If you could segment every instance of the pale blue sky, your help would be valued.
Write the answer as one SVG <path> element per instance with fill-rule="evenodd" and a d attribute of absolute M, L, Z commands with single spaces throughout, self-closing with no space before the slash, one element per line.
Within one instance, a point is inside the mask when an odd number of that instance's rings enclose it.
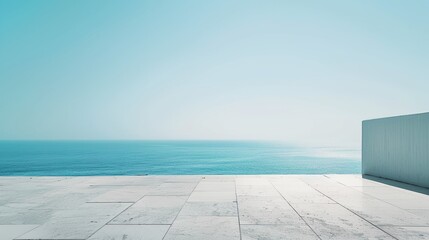
<path fill-rule="evenodd" d="M 142 1 L 40 1 L 3 1 L 0 6 L 0 139 L 249 139 L 282 140 L 294 143 L 315 146 L 343 146 L 360 147 L 361 120 L 392 115 L 429 111 L 429 1 L 395 1 L 389 0 L 343 1 Z"/>

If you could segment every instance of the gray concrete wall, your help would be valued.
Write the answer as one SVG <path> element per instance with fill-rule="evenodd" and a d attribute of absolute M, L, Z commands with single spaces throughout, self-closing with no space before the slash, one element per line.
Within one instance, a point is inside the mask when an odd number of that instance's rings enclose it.
<path fill-rule="evenodd" d="M 370 175 L 408 183 L 425 187 L 429 187 L 429 113 L 416 114 L 362 121 L 362 173 L 366 175 Z"/>

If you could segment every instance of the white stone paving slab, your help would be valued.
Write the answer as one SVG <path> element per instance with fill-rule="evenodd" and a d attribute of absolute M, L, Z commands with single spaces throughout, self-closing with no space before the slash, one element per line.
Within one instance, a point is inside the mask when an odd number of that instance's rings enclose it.
<path fill-rule="evenodd" d="M 155 186 L 159 185 L 163 183 L 163 180 L 148 176 L 104 176 L 100 177 L 86 177 L 80 178 L 84 183 L 88 185 L 92 185 L 115 186 Z"/>
<path fill-rule="evenodd" d="M 287 225 L 245 225 L 241 224 L 241 230 L 242 240 L 289 240 L 287 239 L 294 240 L 298 239 L 301 240 L 314 240 L 319 239 L 315 233 L 306 225 L 291 225 L 293 226 Z"/>
<path fill-rule="evenodd" d="M 188 200 L 188 202 L 231 202 L 236 201 L 236 196 L 235 192 L 227 191 L 229 192 L 198 192 L 194 191 L 190 196 Z"/>
<path fill-rule="evenodd" d="M 423 196 L 419 197 L 414 197 L 399 199 L 385 199 L 384 201 L 400 208 L 405 209 L 414 209 L 425 210 L 429 210 L 429 196 Z"/>
<path fill-rule="evenodd" d="M 167 233 L 164 239 L 167 240 L 221 240 L 240 240 L 240 235 L 238 219 L 236 217 L 214 216 L 179 216 L 173 224 Z"/>
<path fill-rule="evenodd" d="M 334 203 L 333 201 L 318 191 L 303 182 L 291 185 L 289 184 L 285 184 L 282 182 L 274 182 L 273 184 L 278 191 L 288 202 L 293 203 Z"/>
<path fill-rule="evenodd" d="M 89 240 L 162 240 L 170 226 L 168 225 L 106 225 L 89 238 Z"/>
<path fill-rule="evenodd" d="M 0 240 L 11 240 L 18 237 L 35 228 L 39 226 L 37 225 L 0 225 Z"/>
<path fill-rule="evenodd" d="M 364 198 L 359 202 L 355 202 L 353 201 L 347 202 L 347 199 L 343 199 L 340 201 L 342 205 L 348 208 L 360 216 L 377 225 L 385 225 L 408 226 L 429 226 L 429 221 L 421 217 L 411 213 L 407 211 L 394 206 L 376 199 L 368 199 Z"/>
<path fill-rule="evenodd" d="M 68 177 L 17 177 L 5 176 L 0 178 L 0 184 L 3 185 L 7 186 L 14 185 L 24 185 L 33 184 L 31 185 L 38 184 L 47 184 L 56 182 L 64 180 L 70 178 Z"/>
<path fill-rule="evenodd" d="M 194 191 L 200 191 L 219 192 L 229 192 L 227 191 L 235 192 L 235 183 L 233 182 L 212 181 L 211 181 L 201 181 L 197 186 Z"/>
<path fill-rule="evenodd" d="M 184 206 L 180 212 L 180 215 L 189 216 L 237 216 L 237 203 L 235 202 L 187 202 Z"/>
<path fill-rule="evenodd" d="M 147 176 L 147 178 L 153 178 L 151 179 L 161 180 L 166 183 L 197 183 L 201 180 L 203 176 L 197 175 L 165 175 L 163 176 L 159 175 L 157 176 Z"/>
<path fill-rule="evenodd" d="M 323 239 L 395 239 L 390 236 L 378 228 L 372 225 L 358 216 L 337 204 L 292 204 L 292 205 L 314 231 Z"/>
<path fill-rule="evenodd" d="M 254 186 L 250 185 L 237 185 L 236 188 L 237 195 L 246 196 L 265 196 L 280 197 L 279 193 L 274 187 L 270 185 L 262 186 L 258 185 Z"/>
<path fill-rule="evenodd" d="M 429 239 L 429 227 L 400 227 L 384 226 L 381 228 L 398 239 L 405 240 L 425 240 Z"/>
<path fill-rule="evenodd" d="M 370 199 L 374 199 L 374 198 L 359 191 L 351 187 L 348 187 L 338 183 L 330 182 L 321 182 L 319 183 L 311 183 L 309 184 L 310 186 L 324 195 L 330 198 L 348 198 L 352 200 L 365 198 Z"/>
<path fill-rule="evenodd" d="M 429 199 L 429 196 L 427 195 L 401 188 L 385 185 L 387 186 L 368 187 L 364 187 L 360 186 L 356 187 L 352 187 L 352 188 L 357 190 L 372 197 L 384 200 L 387 199 L 403 199 L 424 198 Z"/>
<path fill-rule="evenodd" d="M 311 176 L 305 175 L 299 178 L 299 179 L 315 189 L 317 189 L 321 188 L 325 190 L 332 190 L 330 191 L 338 190 L 336 191 L 345 189 L 352 190 L 351 187 L 346 186 L 323 175 L 315 175 Z"/>
<path fill-rule="evenodd" d="M 54 212 L 54 210 L 38 209 L 33 209 L 31 208 L 38 205 L 36 204 L 14 203 L 10 203 L 0 206 L 0 224 L 22 224 L 27 225 L 42 224 L 46 222 L 50 219 Z"/>
<path fill-rule="evenodd" d="M 324 184 L 318 185 L 313 185 L 313 187 L 336 202 L 349 209 L 363 218 L 364 218 L 374 224 L 379 225 L 413 226 L 429 226 L 429 222 L 423 218 L 398 207 L 392 205 L 382 200 L 377 199 L 361 192 L 353 188 L 342 185 Z M 356 178 L 353 174 L 352 178 Z"/>
<path fill-rule="evenodd" d="M 98 194 L 96 193 L 92 194 L 82 193 L 75 193 L 71 192 L 67 194 L 67 193 L 59 195 L 52 196 L 46 195 L 41 197 L 42 201 L 38 201 L 37 203 L 40 204 L 36 207 L 34 207 L 34 209 L 38 209 L 59 210 L 74 209 L 84 204 L 90 199 L 96 196 Z M 32 202 L 32 200 L 29 201 Z"/>
<path fill-rule="evenodd" d="M 202 176 L 201 182 L 209 182 L 213 181 L 218 182 L 234 182 L 235 184 L 235 180 L 237 176 L 233 175 L 204 175 L 206 176 Z"/>
<path fill-rule="evenodd" d="M 329 174 L 331 175 L 326 175 L 327 177 L 344 185 L 349 186 L 383 186 L 383 184 L 378 182 L 362 178 L 360 175 L 354 175 L 336 174 Z"/>
<path fill-rule="evenodd" d="M 137 202 L 125 211 L 111 221 L 110 224 L 172 224 L 174 220 L 185 203 L 187 198 L 186 196 L 144 196 L 141 200 Z"/>
<path fill-rule="evenodd" d="M 296 212 L 292 208 L 283 198 L 279 197 L 270 197 L 238 196 L 238 203 L 240 219 L 240 224 L 279 224 L 300 225 L 304 223 Z"/>
<path fill-rule="evenodd" d="M 151 190 L 151 188 L 146 186 L 126 186 L 124 187 L 120 187 L 117 189 L 111 190 L 96 197 L 87 202 L 135 202 L 139 200 L 146 194 Z"/>
<path fill-rule="evenodd" d="M 252 177 L 246 176 L 240 176 L 236 178 L 236 185 L 242 185 L 261 186 L 271 186 L 271 183 L 266 179 L 261 176 L 256 176 Z"/>
<path fill-rule="evenodd" d="M 417 215 L 427 220 L 428 222 L 429 220 L 429 210 L 417 209 L 418 210 L 412 209 L 407 209 L 407 212 L 409 212 L 413 214 Z"/>
<path fill-rule="evenodd" d="M 181 183 L 183 182 L 174 183 L 176 182 L 172 182 L 168 183 L 164 183 L 148 192 L 147 195 L 162 196 L 160 195 L 173 196 L 189 196 L 193 191 L 198 183 L 190 182 Z"/>
<path fill-rule="evenodd" d="M 53 217 L 44 224 L 36 228 L 16 239 L 86 239 L 113 218 L 129 206 L 129 204 L 121 203 L 89 203 L 77 209 L 71 210 L 61 210 L 55 213 Z"/>
<path fill-rule="evenodd" d="M 389 239 L 391 235 L 398 239 L 428 239 L 429 217 L 429 190 L 417 187 L 385 180 L 365 179 L 358 175 L 213 175 L 199 176 L 189 175 L 187 176 L 122 176 L 81 177 L 0 177 L 0 226 L 0 237 L 11 238 L 5 234 L 19 234 L 18 239 L 97 239 L 147 239 L 151 236 L 155 239 L 205 239 L 277 239 L 314 239 L 316 232 L 323 239 Z"/>

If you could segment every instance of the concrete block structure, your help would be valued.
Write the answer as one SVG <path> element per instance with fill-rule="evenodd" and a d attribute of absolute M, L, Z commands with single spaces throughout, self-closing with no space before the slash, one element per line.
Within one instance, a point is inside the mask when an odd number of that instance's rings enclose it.
<path fill-rule="evenodd" d="M 429 113 L 416 114 L 385 118 L 363 121 L 362 126 L 362 174 L 385 178 L 429 188 Z"/>

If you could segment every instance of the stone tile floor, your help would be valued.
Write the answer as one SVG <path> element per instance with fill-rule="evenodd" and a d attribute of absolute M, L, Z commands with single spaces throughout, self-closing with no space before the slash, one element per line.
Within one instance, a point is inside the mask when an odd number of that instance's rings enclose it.
<path fill-rule="evenodd" d="M 382 179 L 364 179 L 359 175 L 293 175 L 191 176 L 58 177 L 0 177 L 0 240 L 22 239 L 120 239 L 167 240 L 194 239 L 203 240 L 218 239 L 222 240 L 235 239 L 249 240 L 258 239 L 429 239 L 429 190 Z"/>

